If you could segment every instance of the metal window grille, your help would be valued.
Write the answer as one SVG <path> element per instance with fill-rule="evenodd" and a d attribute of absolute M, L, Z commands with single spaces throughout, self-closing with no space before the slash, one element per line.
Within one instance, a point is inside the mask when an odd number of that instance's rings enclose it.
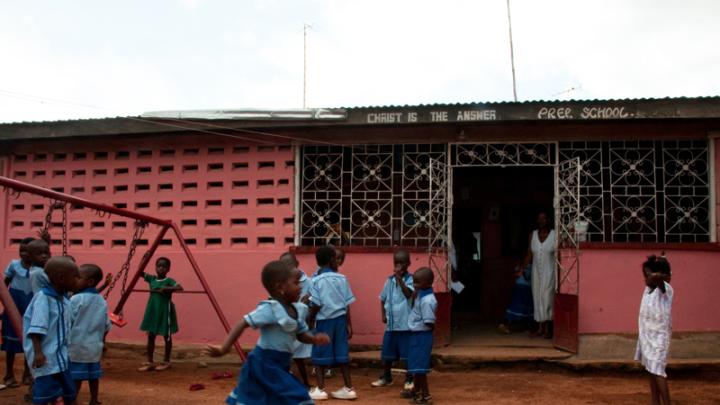
<path fill-rule="evenodd" d="M 430 160 L 446 163 L 446 144 L 407 144 L 403 145 L 306 146 L 302 148 L 301 209 L 301 245 L 322 245 L 326 244 L 370 246 L 392 246 L 398 244 L 405 246 L 427 247 L 431 234 L 429 226 L 430 196 Z"/>

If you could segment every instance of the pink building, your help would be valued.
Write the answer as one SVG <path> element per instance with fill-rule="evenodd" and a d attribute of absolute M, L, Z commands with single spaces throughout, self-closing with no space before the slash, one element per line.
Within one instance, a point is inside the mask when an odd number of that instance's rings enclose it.
<path fill-rule="evenodd" d="M 348 276 L 358 300 L 353 306 L 356 344 L 380 344 L 382 333 L 377 296 L 391 268 L 393 250 L 400 246 L 412 250 L 413 266 L 432 265 L 443 302 L 441 337 L 447 342 L 453 326 L 497 323 L 503 316 L 513 282 L 512 267 L 525 250 L 537 211 L 553 212 L 563 258 L 558 267 L 560 284 L 555 317 L 556 345 L 573 350 L 589 351 L 608 336 L 629 336 L 636 331 L 639 296 L 643 288 L 640 265 L 647 255 L 665 251 L 672 264 L 675 290 L 674 329 L 684 340 L 720 333 L 720 318 L 711 311 L 720 304 L 713 285 L 720 262 L 720 246 L 717 242 L 716 136 L 720 131 L 720 98 L 459 104 L 290 111 L 193 111 L 157 113 L 136 117 L 0 125 L 0 175 L 177 222 L 232 324 L 265 296 L 258 277 L 262 265 L 290 248 L 297 252 L 306 272 L 314 272 L 313 247 L 330 242 L 344 247 L 349 256 L 341 271 Z M 68 252 L 80 262 L 94 262 L 116 273 L 127 256 L 134 226 L 132 221 L 68 207 Z M 2 216 L 0 260 L 5 263 L 17 255 L 17 242 L 42 227 L 49 202 L 37 197 L 6 195 L 0 201 Z M 177 339 L 188 342 L 219 341 L 225 335 L 205 296 L 189 294 L 175 297 L 181 329 Z M 145 293 L 134 293 L 124 311 L 129 324 L 112 332 L 113 339 L 142 341 L 138 328 L 146 301 Z M 165 239 L 157 253 L 174 259 L 171 276 L 193 291 L 198 285 L 175 240 Z M 53 252 L 60 252 L 62 219 L 57 211 L 52 218 Z M 159 230 L 149 225 L 138 242 L 141 253 Z M 459 295 L 447 291 L 451 277 L 463 282 L 467 288 Z M 256 339 L 249 333 L 243 343 Z"/>

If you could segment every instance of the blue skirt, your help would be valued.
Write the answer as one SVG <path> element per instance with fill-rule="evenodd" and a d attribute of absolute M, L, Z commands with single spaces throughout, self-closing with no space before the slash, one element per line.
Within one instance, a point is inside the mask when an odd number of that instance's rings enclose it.
<path fill-rule="evenodd" d="M 298 405 L 315 404 L 309 396 L 307 388 L 289 372 L 292 354 L 274 350 L 268 350 L 257 347 L 249 354 L 241 369 L 237 385 L 227 398 L 226 403 L 230 405 Z"/>
<path fill-rule="evenodd" d="M 9 353 L 23 353 L 23 347 L 13 327 L 8 315 L 5 310 L 2 315 L 2 344 L 0 345 L 0 349 Z M 26 293 L 18 289 L 10 288 L 9 291 L 12 298 L 22 318 L 32 298 L 32 293 Z"/>
<path fill-rule="evenodd" d="M 511 302 L 506 311 L 506 319 L 511 322 L 524 321 L 533 321 L 533 304 L 532 289 L 530 285 L 516 283 L 513 288 Z"/>

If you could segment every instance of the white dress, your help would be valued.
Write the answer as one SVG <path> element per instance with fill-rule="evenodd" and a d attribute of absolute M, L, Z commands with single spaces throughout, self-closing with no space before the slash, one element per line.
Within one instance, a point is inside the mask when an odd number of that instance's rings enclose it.
<path fill-rule="evenodd" d="M 673 296 L 673 288 L 665 282 L 665 294 L 657 287 L 650 293 L 650 288 L 646 287 L 642 297 L 638 322 L 639 332 L 635 360 L 640 361 L 647 371 L 655 375 L 666 377 L 665 371 L 671 338 L 671 311 Z"/>
<path fill-rule="evenodd" d="M 546 239 L 542 242 L 540 242 L 537 229 L 532 233 L 531 242 L 531 249 L 533 257 L 532 266 L 532 289 L 534 309 L 534 320 L 537 322 L 543 322 L 552 320 L 553 316 L 553 305 L 556 286 L 556 268 L 555 251 L 556 247 L 555 234 L 554 230 L 550 231 Z"/>

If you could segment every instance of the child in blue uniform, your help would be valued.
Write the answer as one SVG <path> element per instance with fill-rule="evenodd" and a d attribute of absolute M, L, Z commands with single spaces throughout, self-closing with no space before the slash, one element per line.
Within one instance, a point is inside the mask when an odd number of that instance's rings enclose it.
<path fill-rule="evenodd" d="M 407 271 L 410 264 L 410 254 L 405 250 L 400 250 L 394 253 L 393 261 L 394 265 L 393 274 L 386 281 L 380 296 L 382 322 L 386 324 L 382 345 L 381 358 L 384 368 L 383 374 L 378 380 L 371 383 L 372 387 L 380 387 L 392 385 L 392 377 L 391 368 L 394 361 L 406 361 L 409 338 L 408 318 L 410 311 L 410 300 L 414 291 L 412 275 Z M 404 389 L 410 391 L 413 387 L 408 373 Z"/>
<path fill-rule="evenodd" d="M 352 326 L 349 305 L 354 302 L 355 298 L 345 277 L 337 272 L 336 249 L 327 245 L 316 250 L 316 262 L 321 268 L 313 279 L 310 289 L 310 324 L 315 326 L 316 331 L 326 333 L 330 338 L 330 344 L 322 347 L 314 346 L 312 350 L 312 363 L 318 367 L 317 377 L 317 387 L 310 392 L 312 398 L 318 400 L 324 400 L 328 398 L 325 388 L 325 368 L 335 365 L 340 367 L 345 386 L 332 393 L 332 397 L 338 399 L 356 399 L 357 395 L 352 386 L 349 367 L 349 352 L 348 341 L 352 336 Z"/>
<path fill-rule="evenodd" d="M 42 271 L 50 257 L 50 251 L 48 243 L 41 239 L 34 240 L 28 244 L 28 251 L 32 265 L 33 266 L 30 271 L 30 282 L 33 294 L 50 285 L 49 279 L 46 273 Z"/>
<path fill-rule="evenodd" d="M 23 315 L 32 298 L 32 290 L 30 282 L 30 272 L 32 268 L 32 264 L 28 250 L 28 244 L 34 240 L 33 238 L 26 238 L 21 241 L 19 248 L 19 259 L 12 260 L 7 267 L 4 273 L 4 279 L 5 285 L 9 288 L 9 292 L 20 314 Z M 20 386 L 14 376 L 14 362 L 16 353 L 22 353 L 23 349 L 17 334 L 12 325 L 8 314 L 4 312 L 2 315 L 2 343 L 0 347 L 6 354 L 6 373 L 4 377 L 2 386 L 9 388 L 16 388 Z M 23 383 L 30 384 L 30 372 L 27 363 L 25 363 L 23 377 Z"/>
<path fill-rule="evenodd" d="M 307 388 L 310 386 L 305 361 L 311 357 L 312 345 L 296 341 L 293 353 L 293 359 L 301 379 Z M 307 305 L 309 301 L 309 291 L 311 280 L 299 266 L 299 262 L 294 254 L 290 252 L 286 252 L 280 256 L 280 260 L 292 268 L 297 270 L 300 274 L 300 280 L 299 280 L 301 288 L 299 302 Z M 307 323 L 307 318 L 303 320 Z"/>
<path fill-rule="evenodd" d="M 421 404 L 430 404 L 432 399 L 429 393 L 429 388 L 427 380 L 427 374 L 430 370 L 430 359 L 433 342 L 433 333 L 436 317 L 437 302 L 432 289 L 434 275 L 431 269 L 427 267 L 421 267 L 413 276 L 414 291 L 412 303 L 412 308 L 408 320 L 408 326 L 411 332 L 409 340 L 408 357 L 408 372 L 413 375 L 414 389 L 411 393 L 413 397 L 412 403 Z"/>
<path fill-rule="evenodd" d="M 89 382 L 91 398 L 88 405 L 97 405 L 101 403 L 98 398 L 99 388 L 99 380 L 102 376 L 100 361 L 102 355 L 106 334 L 110 331 L 111 324 L 108 314 L 108 307 L 105 300 L 96 288 L 103 278 L 103 273 L 99 266 L 92 264 L 82 264 L 79 269 L 80 277 L 77 286 L 77 292 L 71 297 L 70 302 L 72 313 L 72 326 L 69 333 L 69 350 L 70 370 L 72 378 L 75 382 L 78 393 L 84 380 Z"/>
<path fill-rule="evenodd" d="M 24 333 L 23 345 L 26 358 L 35 380 L 32 389 L 32 403 L 37 404 L 53 404 L 57 399 L 62 397 L 66 405 L 76 405 L 76 389 L 69 370 L 68 347 L 68 335 L 71 325 L 71 310 L 69 300 L 64 296 L 76 287 L 78 276 L 78 266 L 66 257 L 54 257 L 47 262 L 44 270 L 48 277 L 50 284 L 36 292 L 25 313 L 23 321 Z"/>
<path fill-rule="evenodd" d="M 225 355 L 248 326 L 260 330 L 260 337 L 255 348 L 249 355 L 241 369 L 238 384 L 226 400 L 226 404 L 264 405 L 293 405 L 314 403 L 308 393 L 307 388 L 291 375 L 289 371 L 296 340 L 306 343 L 317 345 L 327 344 L 330 340 L 326 334 L 312 335 L 304 319 L 307 314 L 307 306 L 298 302 L 301 292 L 299 271 L 288 266 L 283 261 L 273 261 L 264 266 L 262 273 L 262 283 L 272 298 L 260 302 L 255 310 L 248 314 L 234 327 L 221 347 L 208 346 L 203 353 L 215 357 Z"/>

